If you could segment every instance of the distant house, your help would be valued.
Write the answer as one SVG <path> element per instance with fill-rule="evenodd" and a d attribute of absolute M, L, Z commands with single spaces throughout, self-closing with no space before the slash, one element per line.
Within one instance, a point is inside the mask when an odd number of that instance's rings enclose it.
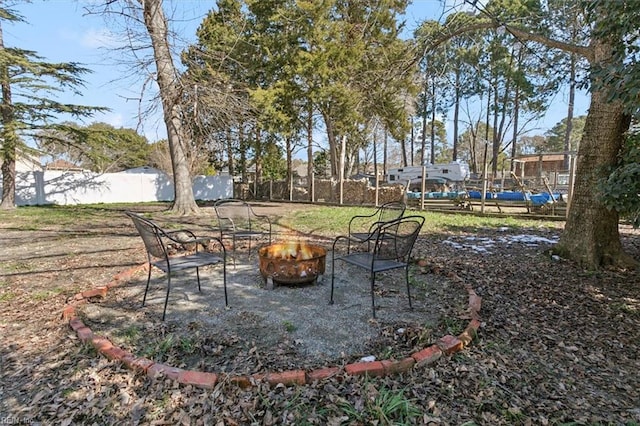
<path fill-rule="evenodd" d="M 536 177 L 544 176 L 554 173 L 566 173 L 567 171 L 564 165 L 564 153 L 550 153 L 548 154 L 539 154 L 523 155 L 515 158 L 515 173 L 517 176 Z"/>
<path fill-rule="evenodd" d="M 51 162 L 45 165 L 45 169 L 51 171 L 62 171 L 77 172 L 81 172 L 84 170 L 82 167 L 65 160 L 59 159 Z"/>

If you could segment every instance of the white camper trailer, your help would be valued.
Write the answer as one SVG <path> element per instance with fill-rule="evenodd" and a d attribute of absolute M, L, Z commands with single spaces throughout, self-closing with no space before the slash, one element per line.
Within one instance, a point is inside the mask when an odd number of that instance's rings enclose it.
<path fill-rule="evenodd" d="M 457 161 L 444 164 L 426 164 L 425 169 L 426 174 L 425 179 L 428 181 L 443 181 L 450 186 L 461 184 L 470 177 L 469 167 L 467 163 Z M 413 185 L 419 184 L 422 179 L 422 166 L 408 166 L 408 167 L 389 169 L 387 175 L 385 176 L 388 183 L 396 183 L 407 184 L 408 180 Z"/>

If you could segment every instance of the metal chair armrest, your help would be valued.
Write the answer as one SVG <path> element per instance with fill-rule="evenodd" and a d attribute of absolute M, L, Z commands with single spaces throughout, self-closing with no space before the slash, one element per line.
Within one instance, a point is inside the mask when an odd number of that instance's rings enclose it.
<path fill-rule="evenodd" d="M 379 210 L 377 210 L 373 213 L 368 215 L 356 215 L 351 218 L 348 225 L 348 234 L 350 235 L 355 231 L 352 231 L 352 226 L 355 220 L 356 221 L 365 219 L 369 219 L 379 214 Z"/>

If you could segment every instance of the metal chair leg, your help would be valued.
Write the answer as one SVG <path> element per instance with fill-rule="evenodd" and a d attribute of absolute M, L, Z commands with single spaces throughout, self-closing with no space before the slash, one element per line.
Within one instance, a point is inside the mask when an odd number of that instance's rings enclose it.
<path fill-rule="evenodd" d="M 335 272 L 334 274 L 335 268 L 335 258 L 333 254 L 334 253 L 332 250 L 332 259 L 331 278 L 331 285 L 330 300 L 329 304 L 331 305 L 334 304 L 333 296 L 334 294 L 334 282 Z"/>
<path fill-rule="evenodd" d="M 145 306 L 146 298 L 150 283 L 151 273 L 152 266 L 149 260 L 148 267 L 148 276 L 142 303 L 142 307 L 144 307 Z"/>
<path fill-rule="evenodd" d="M 236 242 L 235 233 L 232 237 L 232 241 L 233 249 L 232 247 L 233 253 L 233 265 L 235 270 L 236 268 Z"/>
<path fill-rule="evenodd" d="M 168 301 L 171 285 L 171 279 L 170 275 L 171 271 L 169 269 L 167 272 L 167 278 L 168 276 L 167 283 L 167 291 L 164 306 L 162 321 L 165 321 L 166 312 Z"/>
<path fill-rule="evenodd" d="M 371 272 L 371 296 L 372 312 L 374 320 L 376 318 L 375 299 L 374 291 L 375 277 L 375 272 Z"/>
<path fill-rule="evenodd" d="M 405 269 L 405 275 L 407 290 L 409 305 L 410 309 L 414 309 L 412 307 L 412 301 L 411 297 L 410 288 L 409 278 L 408 263 L 407 266 Z"/>
<path fill-rule="evenodd" d="M 226 272 L 226 254 L 225 252 L 223 263 L 223 283 L 225 302 L 225 307 L 229 306 L 228 305 L 227 285 Z"/>

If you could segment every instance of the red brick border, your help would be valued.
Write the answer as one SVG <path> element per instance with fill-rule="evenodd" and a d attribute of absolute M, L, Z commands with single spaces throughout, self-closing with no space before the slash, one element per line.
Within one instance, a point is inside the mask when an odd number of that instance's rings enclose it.
<path fill-rule="evenodd" d="M 471 320 L 463 332 L 458 337 L 449 335 L 441 337 L 434 345 L 421 350 L 402 360 L 387 360 L 368 362 L 356 362 L 340 367 L 327 367 L 311 371 L 297 370 L 256 374 L 251 376 L 236 376 L 181 369 L 152 361 L 146 358 L 138 357 L 115 346 L 107 339 L 92 332 L 76 314 L 76 306 L 96 297 L 105 298 L 108 290 L 127 281 L 137 272 L 146 271 L 147 265 L 143 264 L 124 271 L 114 276 L 112 281 L 106 285 L 76 294 L 62 310 L 62 319 L 69 321 L 69 325 L 83 343 L 89 343 L 101 354 L 111 360 L 120 361 L 130 370 L 143 373 L 151 377 L 165 376 L 182 384 L 211 390 L 219 382 L 226 381 L 243 388 L 252 386 L 255 382 L 265 380 L 272 385 L 282 384 L 287 386 L 308 384 L 329 378 L 345 375 L 366 375 L 372 377 L 379 377 L 406 372 L 412 369 L 435 363 L 443 355 L 451 355 L 462 350 L 472 342 L 481 326 L 480 317 L 482 298 L 476 294 L 471 286 L 464 284 L 469 296 L 468 309 Z M 458 282 L 464 281 L 453 272 L 446 272 L 447 277 Z"/>

